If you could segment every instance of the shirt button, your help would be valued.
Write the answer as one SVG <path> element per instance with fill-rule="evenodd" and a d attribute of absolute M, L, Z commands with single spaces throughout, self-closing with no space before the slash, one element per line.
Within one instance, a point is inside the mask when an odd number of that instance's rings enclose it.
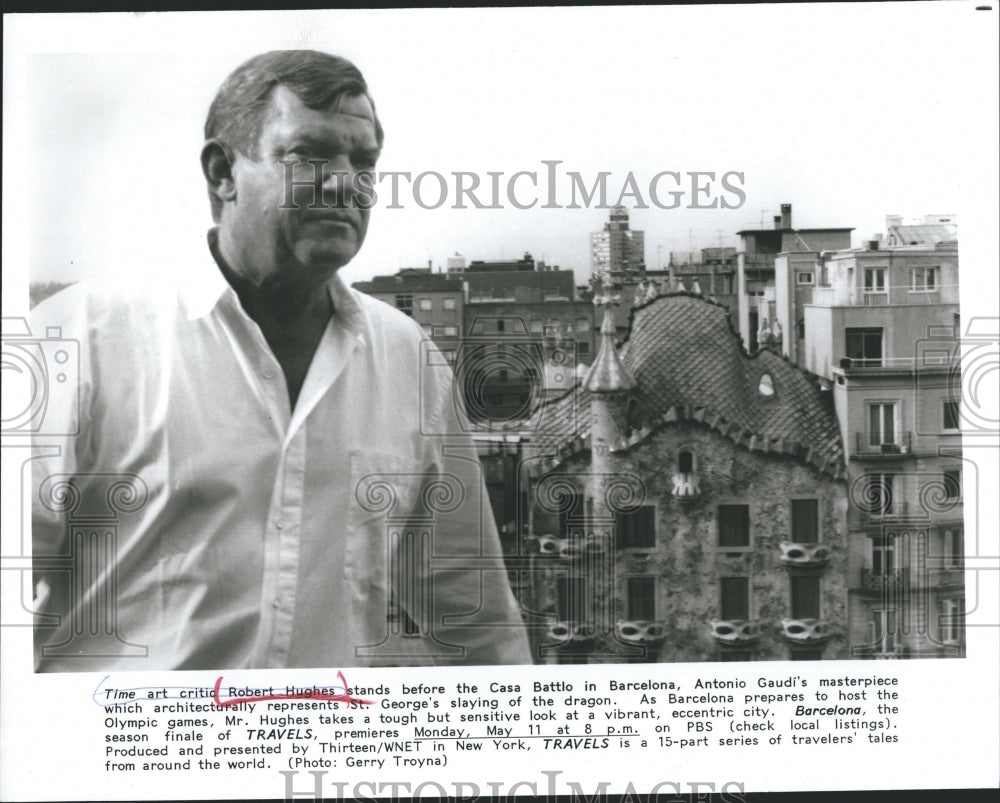
<path fill-rule="evenodd" d="M 280 606 L 281 602 L 281 598 L 276 596 L 273 600 L 272 604 L 274 608 L 278 608 Z"/>
<path fill-rule="evenodd" d="M 276 375 L 275 371 L 269 367 L 265 367 L 262 369 L 262 373 L 265 378 L 269 380 L 274 379 Z"/>
<path fill-rule="evenodd" d="M 283 529 L 284 525 L 284 523 L 283 519 L 279 518 L 275 520 L 275 525 L 278 530 Z"/>

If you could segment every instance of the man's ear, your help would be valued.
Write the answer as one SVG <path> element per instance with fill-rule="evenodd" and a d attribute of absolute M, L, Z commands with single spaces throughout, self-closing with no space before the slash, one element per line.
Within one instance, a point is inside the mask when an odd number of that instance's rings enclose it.
<path fill-rule="evenodd" d="M 236 190 L 232 167 L 234 159 L 234 155 L 229 147 L 215 139 L 209 139 L 205 144 L 201 153 L 201 161 L 203 173 L 207 181 L 210 194 L 216 197 L 220 203 L 232 201 L 236 199 Z"/>

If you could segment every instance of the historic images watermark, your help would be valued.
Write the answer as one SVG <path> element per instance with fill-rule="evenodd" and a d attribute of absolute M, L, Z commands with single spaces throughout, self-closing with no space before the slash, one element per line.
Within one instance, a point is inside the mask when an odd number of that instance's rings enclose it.
<path fill-rule="evenodd" d="M 278 773 L 284 777 L 284 801 L 366 799 L 376 797 L 394 801 L 402 797 L 414 799 L 430 798 L 471 802 L 485 799 L 514 801 L 528 794 L 548 801 L 568 797 L 573 801 L 589 802 L 608 795 L 611 782 L 601 781 L 591 790 L 586 790 L 576 781 L 560 780 L 562 770 L 541 770 L 544 779 L 511 779 L 488 781 L 453 781 L 447 784 L 434 781 L 415 783 L 403 781 L 364 781 L 351 783 L 338 780 L 326 780 L 327 770 L 311 770 L 304 772 L 285 770 Z M 638 791 L 630 781 L 620 797 L 640 803 L 720 800 L 724 803 L 742 803 L 744 799 L 744 783 L 740 781 L 685 781 L 664 780 Z M 312 777 L 298 779 L 299 775 Z"/>
<path fill-rule="evenodd" d="M 387 197 L 386 209 L 403 209 L 410 203 L 428 211 L 440 208 L 490 210 L 511 209 L 610 209 L 627 203 L 634 209 L 738 209 L 746 202 L 745 173 L 737 171 L 685 171 L 663 170 L 649 176 L 629 172 L 623 177 L 602 170 L 585 175 L 578 171 L 558 171 L 563 160 L 541 160 L 541 168 L 510 173 L 502 171 L 453 171 L 446 173 L 429 170 L 416 173 L 408 171 L 376 171 L 370 168 L 354 171 L 331 170 L 327 159 L 282 160 L 285 188 L 283 209 L 371 208 Z"/>

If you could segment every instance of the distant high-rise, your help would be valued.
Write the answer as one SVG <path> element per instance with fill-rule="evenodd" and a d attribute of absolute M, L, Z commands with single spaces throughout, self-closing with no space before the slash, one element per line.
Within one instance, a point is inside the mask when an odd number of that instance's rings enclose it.
<path fill-rule="evenodd" d="M 609 271 L 613 280 L 620 281 L 635 277 L 645 272 L 644 247 L 644 232 L 630 229 L 628 212 L 624 207 L 618 206 L 612 209 L 609 222 L 604 225 L 603 231 L 591 233 L 591 266 L 593 271 Z"/>

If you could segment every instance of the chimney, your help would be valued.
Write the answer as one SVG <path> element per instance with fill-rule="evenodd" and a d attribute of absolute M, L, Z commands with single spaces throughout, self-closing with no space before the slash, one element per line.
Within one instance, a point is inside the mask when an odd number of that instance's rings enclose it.
<path fill-rule="evenodd" d="M 781 204 L 781 229 L 792 229 L 792 204 Z"/>
<path fill-rule="evenodd" d="M 782 216 L 773 216 L 773 222 L 775 230 L 780 230 L 782 227 Z"/>

